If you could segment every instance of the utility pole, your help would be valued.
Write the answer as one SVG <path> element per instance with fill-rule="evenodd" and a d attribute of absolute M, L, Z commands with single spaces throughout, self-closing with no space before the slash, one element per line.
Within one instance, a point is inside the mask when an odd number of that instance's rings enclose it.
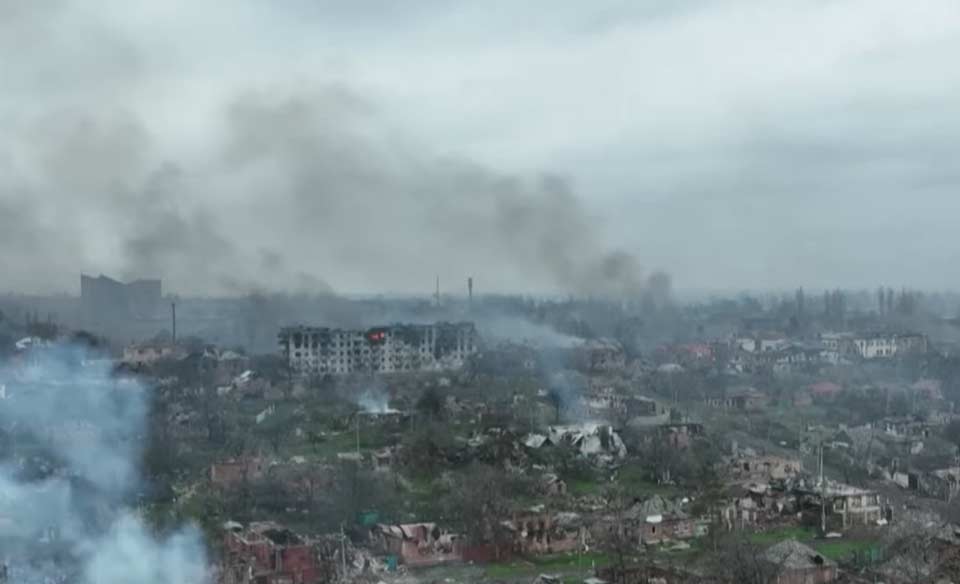
<path fill-rule="evenodd" d="M 358 459 L 360 455 L 360 435 L 359 428 L 360 416 L 361 414 L 359 410 L 355 416 L 356 418 L 356 452 Z M 359 459 L 357 463 L 359 464 Z"/>
<path fill-rule="evenodd" d="M 346 581 L 347 567 L 345 551 L 345 535 L 343 523 L 341 523 L 341 550 L 343 577 L 344 581 Z"/>
<path fill-rule="evenodd" d="M 819 450 L 819 477 L 821 496 L 821 535 L 826 536 L 826 518 L 825 514 L 826 494 L 826 484 L 824 479 L 823 462 L 823 442 L 821 438 Z"/>

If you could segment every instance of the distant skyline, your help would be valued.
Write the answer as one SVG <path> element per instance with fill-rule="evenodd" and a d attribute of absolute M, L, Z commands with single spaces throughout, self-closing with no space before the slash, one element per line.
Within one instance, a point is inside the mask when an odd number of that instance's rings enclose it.
<path fill-rule="evenodd" d="M 960 290 L 960 245 L 954 231 L 960 211 L 960 73 L 951 61 L 960 51 L 960 2 L 931 0 L 909 6 L 890 0 L 717 1 L 486 2 L 281 0 L 277 2 L 186 0 L 153 3 L 116 0 L 0 0 L 0 261 L 3 291 L 78 293 L 80 271 L 120 278 L 161 277 L 165 290 L 185 294 L 239 294 L 254 290 L 430 293 L 436 273 L 451 291 L 473 275 L 479 291 L 618 293 L 643 288 L 653 270 L 665 270 L 677 291 L 818 288 Z"/>

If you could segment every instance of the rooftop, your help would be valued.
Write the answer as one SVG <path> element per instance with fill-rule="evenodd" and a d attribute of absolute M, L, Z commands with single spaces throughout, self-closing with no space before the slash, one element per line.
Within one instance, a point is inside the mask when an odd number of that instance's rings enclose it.
<path fill-rule="evenodd" d="M 776 565 L 782 569 L 789 569 L 793 570 L 836 566 L 835 562 L 821 555 L 813 549 L 795 540 L 785 540 L 764 551 L 763 558 L 767 561 Z"/>

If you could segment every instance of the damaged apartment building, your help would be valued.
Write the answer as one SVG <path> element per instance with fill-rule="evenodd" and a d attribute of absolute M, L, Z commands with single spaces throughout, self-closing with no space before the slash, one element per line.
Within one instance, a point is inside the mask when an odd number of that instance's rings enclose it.
<path fill-rule="evenodd" d="M 390 373 L 394 372 L 452 370 L 461 368 L 469 357 L 477 352 L 477 335 L 475 326 L 472 322 L 440 323 L 431 324 L 398 324 L 361 330 L 298 326 L 283 329 L 279 335 L 281 351 L 292 369 L 302 374 Z"/>

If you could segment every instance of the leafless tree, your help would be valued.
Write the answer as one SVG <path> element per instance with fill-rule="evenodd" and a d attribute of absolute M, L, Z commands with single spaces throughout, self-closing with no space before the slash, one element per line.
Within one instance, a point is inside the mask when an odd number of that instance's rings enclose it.
<path fill-rule="evenodd" d="M 613 558 L 612 581 L 617 584 L 624 584 L 629 580 L 628 573 L 646 568 L 639 562 L 640 550 L 639 535 L 634 524 L 628 514 L 631 500 L 623 488 L 618 485 L 613 485 L 604 492 L 606 503 L 605 516 L 606 520 L 601 526 L 597 538 L 598 546 Z"/>
<path fill-rule="evenodd" d="M 780 567 L 766 559 L 761 548 L 744 537 L 733 536 L 722 543 L 714 557 L 714 564 L 712 572 L 715 576 L 717 584 L 769 584 L 779 571 Z"/>

